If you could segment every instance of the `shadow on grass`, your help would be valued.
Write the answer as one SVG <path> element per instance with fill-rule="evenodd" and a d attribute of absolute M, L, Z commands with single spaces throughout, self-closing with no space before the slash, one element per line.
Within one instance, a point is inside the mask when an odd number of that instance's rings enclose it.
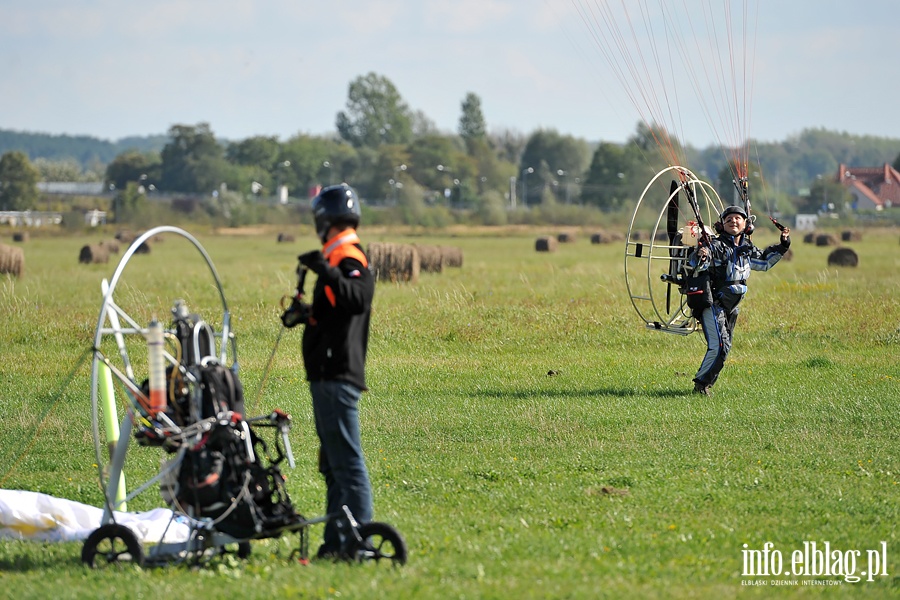
<path fill-rule="evenodd" d="M 510 399 L 555 398 L 590 397 L 607 396 L 623 398 L 634 397 L 665 398 L 687 397 L 693 395 L 692 388 L 681 388 L 666 390 L 640 390 L 632 388 L 598 388 L 582 390 L 549 390 L 541 389 L 512 391 L 502 390 L 481 390 L 474 392 L 472 396 L 499 399 L 505 398 Z"/>
<path fill-rule="evenodd" d="M 22 549 L 21 553 L 17 552 L 12 548 L 7 549 L 0 557 L 0 572 L 14 572 L 25 573 L 36 571 L 54 570 L 62 567 L 71 568 L 83 566 L 80 556 L 80 549 L 77 557 L 62 551 L 63 550 L 47 552 L 45 546 L 39 550 L 36 546 L 34 549 Z"/>

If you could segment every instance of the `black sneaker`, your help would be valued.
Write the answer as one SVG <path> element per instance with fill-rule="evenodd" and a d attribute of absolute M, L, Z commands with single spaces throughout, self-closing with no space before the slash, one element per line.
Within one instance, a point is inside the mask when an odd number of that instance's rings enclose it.
<path fill-rule="evenodd" d="M 315 560 L 320 561 L 343 562 L 353 562 L 356 558 L 346 549 L 334 549 L 323 544 L 318 550 L 316 554 Z"/>
<path fill-rule="evenodd" d="M 694 394 L 698 394 L 706 396 L 712 396 L 711 386 L 700 382 L 695 382 L 695 385 L 693 391 Z"/>
<path fill-rule="evenodd" d="M 340 560 L 341 556 L 340 550 L 326 545 L 322 544 L 318 549 L 316 553 L 315 560 L 326 560 L 335 561 Z"/>

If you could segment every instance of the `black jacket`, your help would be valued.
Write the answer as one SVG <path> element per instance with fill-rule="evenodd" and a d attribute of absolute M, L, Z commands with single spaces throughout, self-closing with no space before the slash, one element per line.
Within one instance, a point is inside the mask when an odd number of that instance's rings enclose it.
<path fill-rule="evenodd" d="M 304 363 L 308 381 L 335 380 L 346 381 L 365 391 L 365 363 L 369 330 L 371 306 L 375 285 L 373 276 L 368 267 L 368 262 L 354 230 L 348 230 L 328 242 L 322 252 L 329 266 L 318 276 L 313 292 L 311 307 L 311 317 L 304 330 L 302 344 Z"/>

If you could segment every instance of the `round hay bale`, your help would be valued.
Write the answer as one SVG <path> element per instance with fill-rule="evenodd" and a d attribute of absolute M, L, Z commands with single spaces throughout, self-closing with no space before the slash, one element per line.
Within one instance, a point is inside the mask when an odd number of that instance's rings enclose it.
<path fill-rule="evenodd" d="M 440 248 L 435 246 L 421 245 L 415 245 L 420 261 L 420 268 L 422 272 L 442 273 L 444 264 L 443 259 L 443 255 Z"/>
<path fill-rule="evenodd" d="M 413 245 L 386 243 L 370 243 L 367 250 L 370 268 L 377 281 L 404 282 L 417 283 L 421 266 L 417 249 Z"/>
<path fill-rule="evenodd" d="M 830 234 L 818 234 L 815 239 L 815 245 L 820 247 L 825 246 L 835 246 L 839 245 L 839 241 L 836 235 Z"/>
<path fill-rule="evenodd" d="M 667 231 L 663 231 L 659 230 L 661 231 L 657 231 L 654 237 L 654 240 L 657 241 L 669 242 L 669 237 Z"/>
<path fill-rule="evenodd" d="M 591 244 L 605 244 L 610 243 L 613 241 L 611 236 L 606 232 L 596 232 L 590 236 L 590 240 Z"/>
<path fill-rule="evenodd" d="M 118 254 L 120 250 L 119 242 L 116 240 L 107 240 L 99 242 L 99 244 L 106 248 L 110 254 Z"/>
<path fill-rule="evenodd" d="M 828 257 L 828 266 L 836 266 L 857 267 L 859 261 L 858 256 L 853 249 L 845 247 L 840 247 L 831 252 Z"/>
<path fill-rule="evenodd" d="M 461 247 L 441 246 L 439 248 L 441 252 L 444 267 L 448 267 L 461 268 L 463 264 L 463 253 Z"/>
<path fill-rule="evenodd" d="M 148 240 L 145 240 L 134 250 L 134 254 L 150 254 L 151 248 Z"/>
<path fill-rule="evenodd" d="M 574 234 L 564 232 L 557 235 L 557 241 L 560 243 L 572 243 L 576 240 Z"/>
<path fill-rule="evenodd" d="M 277 243 L 291 243 L 295 242 L 295 238 L 293 235 L 285 233 L 279 233 L 277 237 Z"/>
<path fill-rule="evenodd" d="M 817 234 L 814 232 L 807 232 L 803 237 L 803 242 L 811 244 L 815 242 L 816 236 Z"/>
<path fill-rule="evenodd" d="M 20 279 L 24 273 L 24 253 L 21 248 L 0 244 L 0 274 L 8 274 Z"/>
<path fill-rule="evenodd" d="M 23 243 L 29 241 L 30 236 L 28 232 L 14 232 L 12 235 L 12 241 L 17 242 Z"/>
<path fill-rule="evenodd" d="M 788 249 L 788 251 L 784 254 L 780 260 L 785 261 L 791 261 L 793 258 L 793 251 L 792 249 Z"/>
<path fill-rule="evenodd" d="M 129 244 L 133 242 L 137 237 L 134 233 L 129 230 L 121 230 L 115 233 L 115 239 L 124 244 Z"/>
<path fill-rule="evenodd" d="M 858 231 L 854 230 L 846 230 L 841 232 L 841 240 L 845 242 L 854 241 L 862 241 L 862 233 Z"/>
<path fill-rule="evenodd" d="M 539 252 L 552 252 L 556 251 L 557 247 L 557 239 L 552 237 L 541 237 L 536 240 L 535 245 L 535 250 Z"/>
<path fill-rule="evenodd" d="M 79 254 L 79 263 L 88 264 L 107 263 L 109 258 L 109 252 L 102 244 L 90 244 L 82 247 Z"/>

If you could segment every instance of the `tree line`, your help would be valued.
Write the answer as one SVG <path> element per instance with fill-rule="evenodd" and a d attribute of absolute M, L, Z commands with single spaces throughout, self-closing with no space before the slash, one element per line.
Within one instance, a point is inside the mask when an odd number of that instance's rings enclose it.
<path fill-rule="evenodd" d="M 374 72 L 357 78 L 348 87 L 347 106 L 336 114 L 336 134 L 330 136 L 295 135 L 284 140 L 264 135 L 235 141 L 220 141 L 208 123 L 172 125 L 165 136 L 131 138 L 113 143 L 86 138 L 0 131 L 0 210 L 29 208 L 39 200 L 28 191 L 36 181 L 103 181 L 118 197 L 115 206 L 124 210 L 138 203 L 147 191 L 174 196 L 221 197 L 228 193 L 232 203 L 280 197 L 280 190 L 287 189 L 292 198 L 306 200 L 318 187 L 343 181 L 353 184 L 368 204 L 396 206 L 407 222 L 453 220 L 452 212 L 462 210 L 488 224 L 506 223 L 511 207 L 541 209 L 545 217 L 569 207 L 585 207 L 607 214 L 629 210 L 647 182 L 665 164 L 656 147 L 659 132 L 641 122 L 626 144 L 601 141 L 597 144 L 546 128 L 527 135 L 508 130 L 489 133 L 478 95 L 469 93 L 460 101 L 460 116 L 456 132 L 441 132 L 424 113 L 412 111 L 392 82 Z M 842 191 L 829 181 L 841 163 L 853 166 L 875 166 L 891 162 L 900 167 L 900 140 L 831 132 L 823 129 L 806 130 L 782 142 L 756 142 L 753 145 L 759 168 L 751 168 L 752 189 L 764 190 L 771 209 L 788 215 L 818 205 L 819 196 L 838 198 Z M 717 147 L 681 149 L 688 167 L 714 184 L 725 199 L 733 188 L 726 151 Z M 573 219 L 581 218 L 575 208 L 569 209 Z"/>

